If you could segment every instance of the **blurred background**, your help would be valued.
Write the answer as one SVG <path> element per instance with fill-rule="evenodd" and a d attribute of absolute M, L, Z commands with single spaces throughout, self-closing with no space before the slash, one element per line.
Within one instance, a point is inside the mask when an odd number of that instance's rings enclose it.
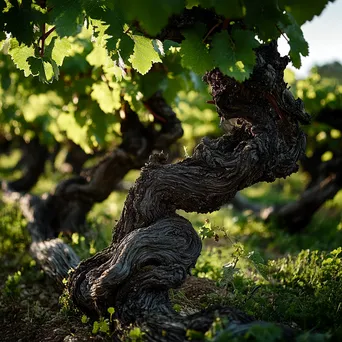
<path fill-rule="evenodd" d="M 341 36 L 342 24 L 341 20 L 342 10 L 342 1 L 338 0 L 328 4 L 320 16 L 315 18 L 310 22 L 305 23 L 302 27 L 305 37 L 309 43 L 309 56 L 305 57 L 302 57 L 302 67 L 299 69 L 292 68 L 298 78 L 302 78 L 308 76 L 310 70 L 313 66 L 318 65 L 335 62 L 342 62 L 342 41 Z M 279 38 L 279 50 L 282 55 L 288 54 L 289 49 L 285 38 Z"/>

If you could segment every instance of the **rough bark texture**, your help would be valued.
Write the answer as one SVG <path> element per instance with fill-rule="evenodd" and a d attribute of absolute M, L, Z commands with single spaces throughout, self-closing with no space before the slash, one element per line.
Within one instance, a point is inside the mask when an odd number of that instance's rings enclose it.
<path fill-rule="evenodd" d="M 310 180 L 306 187 L 297 200 L 284 205 L 264 206 L 252 203 L 246 198 L 239 194 L 231 202 L 236 209 L 241 210 L 251 210 L 255 216 L 265 220 L 273 219 L 282 227 L 291 233 L 300 232 L 310 223 L 314 215 L 324 204 L 328 199 L 333 199 L 338 192 L 342 187 L 342 158 L 341 149 L 342 139 L 338 139 L 333 142 L 328 140 L 318 145 L 314 150 L 312 156 L 302 158 L 301 164 L 305 172 L 309 174 Z M 316 120 L 322 123 L 329 125 L 333 128 L 338 129 L 342 129 L 341 112 L 337 110 L 332 110 L 326 107 L 316 116 Z M 333 153 L 333 158 L 327 162 L 322 161 L 322 155 L 329 150 Z"/>
<path fill-rule="evenodd" d="M 289 59 L 278 54 L 275 43 L 257 49 L 257 62 L 251 78 L 241 84 L 226 76 L 216 69 L 206 74 L 205 79 L 211 87 L 213 99 L 222 121 L 237 119 L 237 125 L 231 126 L 228 133 L 217 139 L 204 139 L 196 148 L 192 157 L 175 164 L 167 164 L 163 154 L 153 155 L 128 195 L 121 217 L 114 229 L 112 244 L 105 250 L 82 262 L 70 277 L 68 287 L 74 303 L 83 311 L 90 315 L 104 314 L 109 306 L 114 306 L 121 324 L 138 323 L 148 330 L 148 339 L 152 341 L 184 341 L 186 329 L 191 328 L 195 317 L 182 318 L 172 310 L 167 291 L 180 286 L 196 262 L 201 250 L 201 241 L 189 221 L 177 214 L 176 210 L 180 209 L 190 212 L 212 212 L 233 198 L 238 191 L 260 181 L 272 182 L 279 177 L 286 177 L 298 169 L 297 162 L 305 150 L 305 136 L 298 124 L 309 122 L 309 116 L 304 110 L 302 102 L 294 99 L 283 81 L 283 72 Z M 199 329 L 208 316 L 210 325 L 214 316 L 203 315 L 198 320 Z"/>
<path fill-rule="evenodd" d="M 55 192 L 42 198 L 35 196 L 27 195 L 23 196 L 17 193 L 7 193 L 7 200 L 18 201 L 29 223 L 28 228 L 32 237 L 31 253 L 45 271 L 59 281 L 66 277 L 68 269 L 76 267 L 79 261 L 74 252 L 57 237 L 60 232 L 80 232 L 84 227 L 87 214 L 96 202 L 101 202 L 106 199 L 128 172 L 132 169 L 141 168 L 148 160 L 149 156 L 153 150 L 160 150 L 167 147 L 183 135 L 183 131 L 180 122 L 171 108 L 167 104 L 160 93 L 157 93 L 145 102 L 155 115 L 155 122 L 146 128 L 141 122 L 136 114 L 127 106 L 125 110 L 125 116 L 121 124 L 122 142 L 120 146 L 105 156 L 99 164 L 92 168 L 85 171 L 79 176 L 62 181 L 56 188 Z M 154 128 L 155 123 L 161 124 L 161 128 L 158 132 Z"/>

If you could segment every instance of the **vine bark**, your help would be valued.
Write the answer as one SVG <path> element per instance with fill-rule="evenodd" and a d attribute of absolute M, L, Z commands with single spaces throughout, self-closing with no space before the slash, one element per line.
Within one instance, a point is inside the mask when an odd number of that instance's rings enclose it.
<path fill-rule="evenodd" d="M 299 195 L 297 200 L 281 205 L 262 206 L 258 204 L 252 203 L 246 198 L 239 193 L 231 202 L 236 209 L 241 210 L 251 210 L 255 216 L 267 221 L 271 219 L 275 220 L 279 225 L 291 233 L 300 232 L 304 230 L 311 221 L 314 215 L 324 204 L 328 200 L 334 198 L 342 186 L 342 157 L 341 150 L 342 140 L 340 137 L 332 142 L 328 140 L 323 143 L 318 144 L 314 141 L 314 149 L 313 154 L 309 157 L 305 156 L 301 160 L 302 169 L 309 174 L 310 180 L 303 192 Z M 332 110 L 328 108 L 324 108 L 315 118 L 315 120 L 338 130 L 342 130 L 341 113 L 339 110 Z M 326 151 L 330 151 L 333 155 L 332 159 L 326 161 L 322 161 L 322 157 Z"/>
<path fill-rule="evenodd" d="M 72 299 L 78 307 L 89 315 L 104 315 L 108 307 L 115 306 L 116 316 L 124 326 L 133 323 L 142 325 L 151 341 L 183 341 L 188 328 L 193 325 L 194 317 L 183 318 L 173 311 L 168 295 L 169 289 L 179 287 L 186 279 L 201 252 L 201 241 L 189 221 L 177 214 L 176 210 L 205 213 L 217 210 L 234 197 L 237 191 L 261 181 L 271 182 L 280 177 L 285 177 L 298 170 L 297 162 L 305 150 L 305 136 L 300 127 L 300 123 L 308 123 L 310 118 L 304 109 L 302 101 L 294 99 L 283 80 L 283 72 L 289 61 L 287 57 L 280 57 L 275 42 L 256 49 L 257 62 L 250 79 L 242 83 L 223 75 L 219 70 L 215 69 L 205 75 L 204 79 L 211 87 L 213 99 L 222 121 L 235 120 L 236 125 L 229 125 L 229 131 L 218 139 L 204 139 L 196 148 L 192 157 L 175 164 L 167 164 L 163 153 L 151 156 L 149 162 L 142 170 L 140 177 L 129 191 L 121 217 L 114 228 L 112 243 L 108 248 L 89 259 L 81 262 L 69 278 L 68 288 Z"/>

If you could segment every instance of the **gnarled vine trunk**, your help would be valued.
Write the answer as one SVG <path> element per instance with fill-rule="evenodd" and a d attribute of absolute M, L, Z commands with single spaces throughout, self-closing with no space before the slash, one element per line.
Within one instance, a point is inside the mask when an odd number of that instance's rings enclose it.
<path fill-rule="evenodd" d="M 142 170 L 141 175 L 129 192 L 121 217 L 114 229 L 112 243 L 107 249 L 80 263 L 69 279 L 68 288 L 74 303 L 83 311 L 90 315 L 104 315 L 108 307 L 113 306 L 116 310 L 116 316 L 124 326 L 133 323 L 140 324 L 146 331 L 149 341 L 184 341 L 186 329 L 208 329 L 215 315 L 213 311 L 183 318 L 172 309 L 168 295 L 169 289 L 179 287 L 186 279 L 201 252 L 201 241 L 189 221 L 177 214 L 177 210 L 205 213 L 217 210 L 235 196 L 236 192 L 260 181 L 271 182 L 280 177 L 286 177 L 298 169 L 297 162 L 305 150 L 305 137 L 298 123 L 309 123 L 309 116 L 304 110 L 301 100 L 294 100 L 283 80 L 283 72 L 288 62 L 288 57 L 280 57 L 275 43 L 256 49 L 257 62 L 250 79 L 242 83 L 226 76 L 216 69 L 206 74 L 205 80 L 211 86 L 213 99 L 221 120 L 238 119 L 237 125 L 232 126 L 229 132 L 216 140 L 204 139 L 196 148 L 192 157 L 175 164 L 167 164 L 163 154 L 154 154 Z"/>

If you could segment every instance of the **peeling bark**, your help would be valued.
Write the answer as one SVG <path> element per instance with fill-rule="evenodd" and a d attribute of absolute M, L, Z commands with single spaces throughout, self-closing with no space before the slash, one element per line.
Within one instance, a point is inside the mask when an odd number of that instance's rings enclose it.
<path fill-rule="evenodd" d="M 237 125 L 231 126 L 228 133 L 217 139 L 204 139 L 196 148 L 192 157 L 175 164 L 167 164 L 163 153 L 154 155 L 142 170 L 141 175 L 129 192 L 121 217 L 114 228 L 112 244 L 108 248 L 89 259 L 82 261 L 69 278 L 68 289 L 75 304 L 83 311 L 92 316 L 105 314 L 108 306 L 115 306 L 116 316 L 124 326 L 133 323 L 143 325 L 150 341 L 184 341 L 186 329 L 190 328 L 193 321 L 191 317 L 185 318 L 173 311 L 168 296 L 169 289 L 179 287 L 195 264 L 201 250 L 201 242 L 191 223 L 177 214 L 176 210 L 205 213 L 217 210 L 235 196 L 236 192 L 260 181 L 271 182 L 280 177 L 286 177 L 298 170 L 297 162 L 304 152 L 306 139 L 298 123 L 308 123 L 309 115 L 305 112 L 301 100 L 294 99 L 283 81 L 283 72 L 289 60 L 277 53 L 276 43 L 257 49 L 257 62 L 250 80 L 240 83 L 224 75 L 216 69 L 206 74 L 205 79 L 212 89 L 212 95 L 219 115 L 224 122 L 236 118 Z M 199 330 L 205 317 L 198 320 Z M 209 316 L 210 325 L 213 316 Z"/>

